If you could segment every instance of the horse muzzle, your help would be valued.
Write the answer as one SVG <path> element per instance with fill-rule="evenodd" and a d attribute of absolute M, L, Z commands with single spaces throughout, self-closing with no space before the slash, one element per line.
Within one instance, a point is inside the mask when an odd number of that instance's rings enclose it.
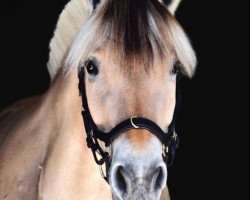
<path fill-rule="evenodd" d="M 161 155 L 161 145 L 157 138 L 152 138 L 147 147 L 144 151 L 136 151 L 133 146 L 131 146 L 130 142 L 125 139 L 124 137 L 118 139 L 114 143 L 114 151 L 112 162 L 110 167 L 109 176 L 109 180 L 112 191 L 115 198 L 113 199 L 126 200 L 133 200 L 137 199 L 150 200 L 159 200 L 161 194 L 163 190 L 166 185 L 167 177 L 167 168 L 165 163 Z"/>

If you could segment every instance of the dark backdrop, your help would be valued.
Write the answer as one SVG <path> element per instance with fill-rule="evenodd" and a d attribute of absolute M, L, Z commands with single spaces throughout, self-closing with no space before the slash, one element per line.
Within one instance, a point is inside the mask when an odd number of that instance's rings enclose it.
<path fill-rule="evenodd" d="M 248 61 L 248 1 L 222 0 L 218 1 L 184 0 L 177 13 L 177 17 L 189 35 L 198 54 L 199 66 L 195 77 L 192 81 L 186 80 L 182 81 L 183 89 L 183 99 L 181 112 L 179 116 L 178 127 L 182 142 L 174 165 L 170 170 L 169 184 L 173 200 L 191 199 L 196 200 L 248 200 Z M 48 59 L 48 44 L 53 32 L 58 16 L 67 0 L 43 0 L 39 1 L 29 0 L 13 0 L 5 1 L 1 0 L 0 5 L 0 80 L 0 109 L 19 99 L 44 92 L 49 87 L 49 76 L 45 65 Z"/>

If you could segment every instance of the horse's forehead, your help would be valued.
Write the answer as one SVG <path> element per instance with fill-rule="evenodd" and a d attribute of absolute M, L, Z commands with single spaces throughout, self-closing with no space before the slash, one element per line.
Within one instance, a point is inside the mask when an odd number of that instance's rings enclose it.
<path fill-rule="evenodd" d="M 165 75 L 168 69 L 172 67 L 172 64 L 175 56 L 171 53 L 164 57 L 155 57 L 154 61 L 151 64 L 149 68 L 147 68 L 148 64 L 149 63 L 142 63 L 138 55 L 133 58 L 130 59 L 132 60 L 123 60 L 120 58 L 118 58 L 114 55 L 116 55 L 116 51 L 119 51 L 119 49 L 112 49 L 106 50 L 98 49 L 93 55 L 99 62 L 104 72 L 107 77 L 112 76 L 112 72 L 116 75 L 120 74 L 120 76 L 125 76 L 123 77 L 129 78 L 129 81 L 141 81 L 145 82 L 146 80 L 150 80 L 151 78 L 155 81 L 160 80 L 166 76 L 163 75 Z"/>

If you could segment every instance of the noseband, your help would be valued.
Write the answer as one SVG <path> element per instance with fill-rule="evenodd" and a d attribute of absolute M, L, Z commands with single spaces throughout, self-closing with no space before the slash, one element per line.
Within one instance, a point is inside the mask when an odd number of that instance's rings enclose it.
<path fill-rule="evenodd" d="M 85 73 L 84 68 L 79 71 L 78 77 L 79 79 L 79 91 L 82 98 L 82 104 L 83 108 L 82 115 L 85 127 L 85 130 L 87 138 L 87 146 L 91 149 L 96 163 L 100 166 L 106 165 L 106 177 L 102 170 L 102 174 L 103 178 L 109 183 L 109 169 L 112 159 L 112 158 L 109 152 L 103 150 L 100 145 L 99 140 L 105 143 L 106 148 L 110 148 L 113 142 L 118 136 L 127 131 L 133 129 L 143 129 L 147 130 L 156 136 L 161 142 L 163 146 L 163 151 L 162 155 L 165 162 L 167 166 L 171 166 L 174 160 L 175 152 L 179 145 L 179 138 L 175 131 L 175 123 L 179 107 L 180 97 L 179 90 L 177 87 L 176 104 L 173 119 L 168 129 L 168 132 L 164 132 L 156 123 L 148 119 L 140 117 L 135 116 L 122 122 L 112 129 L 109 133 L 105 133 L 99 130 L 93 119 L 89 109 L 86 92 L 86 88 L 84 78 Z"/>

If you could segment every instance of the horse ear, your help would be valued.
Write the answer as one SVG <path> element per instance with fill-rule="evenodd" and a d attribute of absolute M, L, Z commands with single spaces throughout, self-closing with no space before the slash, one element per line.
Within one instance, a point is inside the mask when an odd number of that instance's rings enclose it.
<path fill-rule="evenodd" d="M 97 9 L 95 8 L 99 5 L 100 1 L 101 0 L 92 0 L 93 9 Z"/>
<path fill-rule="evenodd" d="M 164 4 L 166 6 L 167 6 L 169 11 L 174 15 L 181 1 L 182 0 L 160 0 L 160 2 Z"/>

